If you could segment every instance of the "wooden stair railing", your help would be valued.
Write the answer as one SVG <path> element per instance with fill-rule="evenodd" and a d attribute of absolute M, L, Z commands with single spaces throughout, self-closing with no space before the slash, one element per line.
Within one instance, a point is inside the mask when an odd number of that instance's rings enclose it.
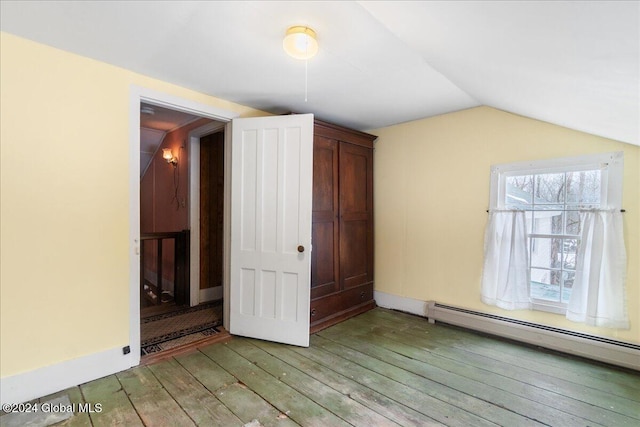
<path fill-rule="evenodd" d="M 174 240 L 174 254 L 173 261 L 174 269 L 173 273 L 174 289 L 174 300 L 177 305 L 187 304 L 189 301 L 189 229 L 178 232 L 142 233 L 140 238 L 141 242 L 140 261 L 140 282 L 141 302 L 145 299 L 154 305 L 158 305 L 162 304 L 163 262 L 163 242 L 166 240 Z M 156 281 L 155 285 L 145 278 L 145 260 L 152 254 L 145 253 L 148 248 L 145 244 L 146 241 L 156 241 L 156 246 L 155 265 Z M 145 291 L 145 284 L 150 292 Z M 155 300 L 152 295 L 156 296 Z"/>

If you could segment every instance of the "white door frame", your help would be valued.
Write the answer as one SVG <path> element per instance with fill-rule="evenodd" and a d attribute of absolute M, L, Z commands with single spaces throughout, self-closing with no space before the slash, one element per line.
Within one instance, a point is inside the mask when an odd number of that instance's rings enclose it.
<path fill-rule="evenodd" d="M 130 270 L 129 281 L 130 285 L 129 306 L 129 328 L 130 366 L 137 366 L 140 361 L 140 216 L 140 103 L 142 102 L 216 120 L 228 124 L 225 133 L 225 181 L 230 181 L 230 164 L 227 158 L 230 148 L 230 123 L 232 119 L 239 117 L 239 113 L 207 105 L 143 87 L 132 85 L 130 89 L 129 102 L 129 235 L 130 248 L 129 253 Z M 225 301 L 225 326 L 228 327 L 227 318 L 228 306 L 228 275 L 223 271 L 223 289 Z M 225 229 L 225 255 L 229 238 L 226 233 L 230 230 L 228 223 L 230 217 L 227 211 L 227 184 L 225 183 Z M 227 270 L 226 254 L 223 269 Z"/>

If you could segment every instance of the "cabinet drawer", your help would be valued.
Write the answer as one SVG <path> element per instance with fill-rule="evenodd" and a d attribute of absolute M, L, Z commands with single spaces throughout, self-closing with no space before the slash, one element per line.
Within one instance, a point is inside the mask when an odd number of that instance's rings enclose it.
<path fill-rule="evenodd" d="M 326 318 L 344 311 L 354 306 L 373 300 L 373 283 L 368 283 L 359 286 L 312 300 L 310 306 L 310 322 L 313 324 Z"/>

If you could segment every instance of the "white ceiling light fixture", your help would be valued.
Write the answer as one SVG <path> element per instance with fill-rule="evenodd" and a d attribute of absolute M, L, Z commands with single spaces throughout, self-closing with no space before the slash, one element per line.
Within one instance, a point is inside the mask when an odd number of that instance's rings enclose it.
<path fill-rule="evenodd" d="M 293 58 L 305 60 L 309 59 L 316 55 L 318 51 L 318 44 L 315 31 L 309 27 L 303 26 L 294 26 L 287 29 L 283 43 L 283 49 Z"/>
<path fill-rule="evenodd" d="M 283 42 L 283 48 L 287 54 L 294 58 L 304 60 L 305 62 L 305 97 L 304 101 L 307 102 L 308 84 L 308 60 L 316 55 L 318 51 L 318 44 L 315 31 L 309 27 L 303 26 L 293 26 L 287 29 Z"/>

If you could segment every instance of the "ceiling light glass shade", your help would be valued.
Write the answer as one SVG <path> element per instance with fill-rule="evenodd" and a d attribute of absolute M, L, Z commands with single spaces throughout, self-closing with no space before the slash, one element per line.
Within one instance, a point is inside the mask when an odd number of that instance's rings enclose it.
<path fill-rule="evenodd" d="M 297 59 L 309 59 L 316 55 L 318 48 L 315 31 L 310 28 L 302 26 L 296 26 L 288 28 L 283 43 L 284 50 L 291 56 Z"/>

